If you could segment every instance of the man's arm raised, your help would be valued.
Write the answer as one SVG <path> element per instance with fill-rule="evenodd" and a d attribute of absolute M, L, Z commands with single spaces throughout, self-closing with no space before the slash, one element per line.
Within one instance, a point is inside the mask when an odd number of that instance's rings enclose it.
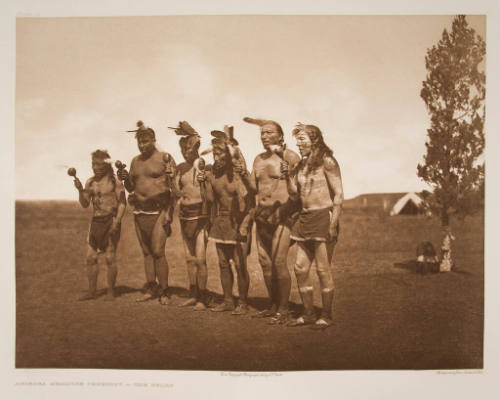
<path fill-rule="evenodd" d="M 172 156 L 168 153 L 163 153 L 162 157 L 165 164 L 165 175 L 166 183 L 170 192 L 169 201 L 164 205 L 164 209 L 162 211 L 163 216 L 163 220 L 162 224 L 169 237 L 171 232 L 171 228 L 170 226 L 173 219 L 173 215 L 176 203 L 177 203 L 177 198 L 180 198 L 181 194 L 179 189 L 176 183 L 176 171 L 177 169 L 176 164 Z"/>
<path fill-rule="evenodd" d="M 182 196 L 181 190 L 180 189 L 180 185 L 178 181 L 180 177 L 178 173 L 178 169 L 174 159 L 169 153 L 164 152 L 162 155 L 163 161 L 165 165 L 165 178 L 166 184 L 171 193 L 175 196 L 175 201 Z"/>
<path fill-rule="evenodd" d="M 89 178 L 85 184 L 85 188 L 83 188 L 80 181 L 75 180 L 75 187 L 78 189 L 79 193 L 79 202 L 83 208 L 87 208 L 89 206 L 91 198 L 91 193 L 90 186 L 92 182 L 92 178 Z"/>
<path fill-rule="evenodd" d="M 216 207 L 215 204 L 215 198 L 211 181 L 212 175 L 212 166 L 208 165 L 204 170 L 200 170 L 197 175 L 197 179 L 200 184 L 204 183 L 205 187 L 205 194 L 207 202 L 207 210 L 209 218 L 209 224 L 212 224 L 215 216 Z M 207 230 L 209 231 L 210 229 L 208 226 Z"/>
<path fill-rule="evenodd" d="M 126 198 L 125 189 L 123 185 L 120 181 L 116 180 L 115 189 L 115 194 L 118 202 L 117 211 L 116 215 L 113 220 L 112 231 L 116 230 L 119 225 L 120 224 L 126 209 Z"/>
<path fill-rule="evenodd" d="M 246 169 L 244 162 L 239 160 L 233 161 L 234 169 L 240 176 L 243 184 L 248 192 L 254 195 L 256 194 L 258 189 L 257 184 L 255 172 L 255 165 L 257 161 L 258 157 L 254 161 L 253 169 L 250 175 Z"/>
<path fill-rule="evenodd" d="M 280 171 L 284 176 L 286 180 L 288 193 L 291 200 L 298 200 L 299 193 L 298 188 L 298 182 L 297 178 L 298 172 L 298 162 L 292 170 L 288 161 L 282 161 L 280 167 Z"/>
<path fill-rule="evenodd" d="M 239 232 L 242 237 L 246 237 L 249 233 L 250 227 L 255 215 L 256 209 L 256 200 L 255 196 L 253 192 L 249 192 L 246 197 L 242 200 L 245 207 L 245 209 L 241 211 L 245 215 L 239 226 Z"/>
<path fill-rule="evenodd" d="M 118 178 L 122 181 L 123 181 L 125 188 L 128 192 L 133 192 L 135 189 L 135 183 L 133 177 L 134 163 L 135 159 L 133 159 L 130 166 L 130 173 L 124 168 L 119 170 L 118 173 Z"/>
<path fill-rule="evenodd" d="M 206 198 L 209 203 L 213 203 L 214 201 L 214 195 L 211 181 L 212 173 L 212 168 L 209 164 L 203 171 L 198 171 L 196 178 L 199 183 L 205 183 L 206 197 Z"/>
<path fill-rule="evenodd" d="M 337 228 L 342 210 L 342 206 L 344 197 L 343 190 L 340 168 L 335 158 L 331 157 L 326 157 L 323 163 L 325 175 L 330 191 L 334 196 L 332 200 L 333 202 L 333 209 L 329 232 L 331 239 L 336 238 L 338 233 Z"/>

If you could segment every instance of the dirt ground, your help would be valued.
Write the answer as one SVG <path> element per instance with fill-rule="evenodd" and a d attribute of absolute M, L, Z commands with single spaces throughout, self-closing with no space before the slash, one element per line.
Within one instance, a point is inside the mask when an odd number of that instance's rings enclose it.
<path fill-rule="evenodd" d="M 419 216 L 381 217 L 347 210 L 343 215 L 340 240 L 335 251 L 333 271 L 336 286 L 334 310 L 334 326 L 324 331 L 267 325 L 265 320 L 254 319 L 249 316 L 232 316 L 227 313 L 197 312 L 177 307 L 186 294 L 187 276 L 178 223 L 174 227 L 174 233 L 167 243 L 167 255 L 170 265 L 170 283 L 176 294 L 171 306 L 162 306 L 156 301 L 137 304 L 135 300 L 144 282 L 142 255 L 135 236 L 131 212 L 127 212 L 122 225 L 122 236 L 118 253 L 118 296 L 114 302 L 105 302 L 103 296 L 92 302 L 77 302 L 78 297 L 86 290 L 85 259 L 87 229 L 91 213 L 70 202 L 16 202 L 16 368 L 83 368 L 281 371 L 292 370 L 408 369 L 450 369 L 483 368 L 484 221 L 482 214 L 454 224 L 456 271 L 449 273 L 419 275 L 397 265 L 413 258 L 418 241 L 429 240 L 438 248 L 441 241 L 438 220 Z M 251 307 L 261 309 L 266 305 L 264 284 L 254 248 L 249 258 Z M 209 290 L 221 294 L 215 247 L 210 243 L 208 252 Z M 294 278 L 291 299 L 294 310 L 300 310 L 300 302 Z M 101 264 L 99 287 L 103 295 L 105 286 L 105 265 Z M 315 279 L 315 298 L 319 301 L 318 283 Z M 292 247 L 289 257 L 291 270 L 294 251 Z"/>

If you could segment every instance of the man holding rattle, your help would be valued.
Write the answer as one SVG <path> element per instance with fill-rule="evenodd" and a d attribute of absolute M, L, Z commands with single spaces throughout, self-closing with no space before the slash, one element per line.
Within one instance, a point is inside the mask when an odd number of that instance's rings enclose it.
<path fill-rule="evenodd" d="M 255 158 L 251 175 L 249 177 L 243 170 L 241 176 L 243 181 L 256 196 L 257 206 L 254 216 L 256 224 L 258 255 L 270 301 L 270 307 L 255 316 L 260 317 L 274 317 L 270 323 L 285 323 L 288 319 L 288 305 L 291 288 L 291 280 L 287 264 L 287 257 L 290 244 L 290 231 L 294 222 L 294 208 L 298 209 L 297 205 L 292 203 L 289 199 L 286 182 L 280 171 L 280 165 L 282 161 L 286 161 L 292 170 L 301 159 L 296 153 L 286 148 L 283 132 L 281 127 L 276 121 L 248 118 L 243 121 L 260 126 L 260 137 L 265 151 Z"/>
<path fill-rule="evenodd" d="M 204 169 L 204 160 L 200 158 L 198 152 L 200 145 L 200 136 L 187 121 L 181 121 L 178 126 L 174 129 L 177 135 L 181 136 L 179 142 L 185 162 L 178 164 L 175 179 L 175 183 L 179 190 L 180 198 L 180 207 L 179 216 L 189 278 L 189 298 L 180 306 L 194 306 L 194 310 L 199 311 L 205 310 L 208 304 L 206 250 L 208 234 L 207 229 L 209 217 L 208 202 L 206 196 L 205 183 L 198 182 L 197 176 L 199 171 Z"/>
<path fill-rule="evenodd" d="M 171 232 L 171 222 L 175 198 L 172 194 L 172 180 L 175 173 L 175 163 L 170 154 L 157 151 L 154 129 L 145 126 L 140 120 L 137 124 L 138 129 L 134 130 L 140 154 L 132 160 L 129 173 L 124 168 L 118 171 L 119 179 L 123 181 L 127 191 L 133 192 L 133 200 L 136 234 L 143 252 L 146 280 L 144 296 L 136 300 L 141 301 L 150 300 L 156 296 L 157 287 L 156 278 L 159 282 L 159 303 L 166 306 L 169 302 L 168 281 L 168 265 L 165 254 L 165 246 L 167 238 Z"/>
<path fill-rule="evenodd" d="M 114 175 L 108 152 L 104 150 L 97 150 L 92 153 L 92 169 L 95 175 L 86 181 L 85 188 L 77 177 L 74 168 L 67 172 L 75 178 L 74 183 L 79 193 L 79 201 L 83 208 L 87 208 L 91 202 L 93 206 L 93 215 L 89 230 L 86 262 L 89 290 L 80 300 L 92 300 L 96 298 L 96 294 L 98 274 L 98 254 L 104 253 L 107 266 L 107 282 L 108 286 L 106 300 L 114 300 L 115 294 L 114 289 L 117 275 L 116 258 L 116 251 L 120 236 L 121 222 L 126 206 L 125 191 L 122 184 Z"/>
<path fill-rule="evenodd" d="M 242 241 L 248 241 L 246 227 L 244 236 L 241 232 L 241 228 L 251 206 L 251 199 L 233 170 L 234 154 L 236 154 L 231 139 L 227 132 L 217 131 L 212 131 L 211 134 L 215 137 L 212 141 L 214 164 L 211 171 L 199 171 L 198 180 L 206 185 L 208 200 L 212 202 L 212 213 L 210 222 L 209 239 L 215 242 L 219 262 L 221 283 L 224 296 L 224 302 L 211 310 L 215 312 L 231 311 L 233 315 L 239 315 L 246 314 L 249 309 L 247 299 L 249 287 L 249 276 L 245 259 L 246 248 L 242 245 Z M 231 265 L 235 267 L 237 278 L 239 297 L 236 309 L 232 292 L 234 278 Z"/>

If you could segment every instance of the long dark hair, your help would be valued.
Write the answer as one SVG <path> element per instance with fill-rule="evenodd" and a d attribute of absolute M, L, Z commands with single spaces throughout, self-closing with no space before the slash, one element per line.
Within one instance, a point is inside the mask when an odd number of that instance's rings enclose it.
<path fill-rule="evenodd" d="M 322 132 L 317 126 L 313 125 L 306 125 L 298 123 L 292 133 L 295 137 L 299 132 L 305 132 L 311 140 L 311 155 L 306 159 L 301 160 L 298 166 L 299 169 L 303 168 L 307 163 L 311 171 L 316 169 L 323 165 L 324 157 L 333 157 L 333 151 L 328 147 L 324 141 Z"/>

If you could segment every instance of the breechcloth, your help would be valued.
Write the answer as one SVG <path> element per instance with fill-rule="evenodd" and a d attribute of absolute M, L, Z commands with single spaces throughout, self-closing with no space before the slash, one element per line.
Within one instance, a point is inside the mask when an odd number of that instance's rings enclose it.
<path fill-rule="evenodd" d="M 256 229 L 260 237 L 264 243 L 271 243 L 275 232 L 279 225 L 283 225 L 287 227 L 291 230 L 298 218 L 298 212 L 300 205 L 296 202 L 289 200 L 285 204 L 276 203 L 275 205 L 267 206 L 258 205 L 255 214 Z"/>
<path fill-rule="evenodd" d="M 210 230 L 209 235 L 209 239 L 210 239 L 217 243 L 237 244 L 239 240 L 238 227 L 236 222 L 232 216 L 229 210 L 219 210 L 216 215 L 213 219 Z"/>
<path fill-rule="evenodd" d="M 194 203 L 196 204 L 184 205 L 180 204 L 180 212 L 179 216 L 181 228 L 184 237 L 190 240 L 196 239 L 201 231 L 207 227 L 208 221 L 208 215 L 202 213 L 203 203 Z"/>
<path fill-rule="evenodd" d="M 293 240 L 302 242 L 307 241 L 314 241 L 325 242 L 329 241 L 329 229 L 331 217 L 331 208 L 323 208 L 325 209 L 301 210 L 297 221 L 294 225 L 290 236 Z M 337 232 L 339 227 L 337 224 Z"/>
<path fill-rule="evenodd" d="M 95 251 L 100 252 L 105 252 L 108 246 L 110 238 L 115 244 L 119 241 L 120 235 L 120 228 L 118 228 L 114 235 L 110 236 L 110 230 L 112 225 L 113 219 L 113 214 L 102 216 L 94 216 L 91 221 L 88 237 L 88 243 Z"/>
<path fill-rule="evenodd" d="M 160 213 L 159 211 L 154 212 L 140 212 L 142 211 L 134 211 L 135 221 L 138 227 L 141 234 L 142 241 L 151 251 L 152 247 L 152 237 L 154 228 L 157 221 L 159 217 Z"/>
<path fill-rule="evenodd" d="M 158 195 L 145 201 L 141 202 L 138 201 L 136 196 L 134 196 L 134 212 L 135 220 L 141 233 L 141 237 L 144 244 L 151 250 L 152 248 L 152 237 L 154 228 L 161 212 L 166 206 L 170 200 L 170 194 L 166 192 Z"/>

